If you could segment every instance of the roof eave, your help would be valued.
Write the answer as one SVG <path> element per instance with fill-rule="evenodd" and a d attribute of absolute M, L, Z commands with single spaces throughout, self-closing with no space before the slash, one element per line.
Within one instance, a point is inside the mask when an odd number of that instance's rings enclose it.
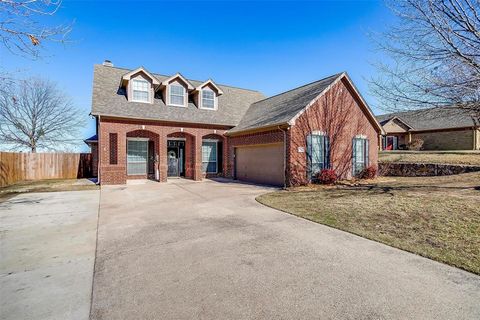
<path fill-rule="evenodd" d="M 269 131 L 277 129 L 285 129 L 291 126 L 286 122 L 281 123 L 272 125 L 258 127 L 248 128 L 237 131 L 231 132 L 232 131 L 228 131 L 224 134 L 227 136 L 232 136 L 230 137 L 254 133 L 258 132 L 262 132 Z"/>
<path fill-rule="evenodd" d="M 127 120 L 129 119 L 136 120 L 155 121 L 159 122 L 178 123 L 192 124 L 203 125 L 208 125 L 222 127 L 228 127 L 232 128 L 236 126 L 235 124 L 227 124 L 200 122 L 190 121 L 192 122 L 177 120 L 177 121 L 165 119 L 155 118 L 142 117 L 126 116 L 110 114 L 92 112 L 91 114 L 94 116 L 99 116 L 118 119 L 123 119 Z"/>

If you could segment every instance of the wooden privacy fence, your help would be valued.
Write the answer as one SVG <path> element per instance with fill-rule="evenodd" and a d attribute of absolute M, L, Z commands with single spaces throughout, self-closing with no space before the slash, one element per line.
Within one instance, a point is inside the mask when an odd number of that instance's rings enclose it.
<path fill-rule="evenodd" d="M 89 153 L 20 153 L 0 152 L 0 187 L 6 186 L 15 182 L 25 180 L 60 179 L 88 178 L 92 176 L 92 155 Z"/>

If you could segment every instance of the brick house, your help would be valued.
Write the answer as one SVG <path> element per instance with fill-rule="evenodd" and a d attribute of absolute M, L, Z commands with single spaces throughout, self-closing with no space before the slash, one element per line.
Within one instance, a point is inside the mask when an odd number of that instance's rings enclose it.
<path fill-rule="evenodd" d="M 383 127 L 385 134 L 382 141 L 384 150 L 391 150 L 406 149 L 407 145 L 415 139 L 419 139 L 423 141 L 422 150 L 480 150 L 480 126 L 472 115 L 466 110 L 453 107 L 438 107 L 426 109 L 387 114 L 377 116 L 377 119 Z"/>
<path fill-rule="evenodd" d="M 100 184 L 124 184 L 129 179 L 151 179 L 163 182 L 172 177 L 183 177 L 199 181 L 205 177 L 222 176 L 251 182 L 283 186 L 299 185 L 308 182 L 323 168 L 332 168 L 343 178 L 348 179 L 370 165 L 377 166 L 377 156 L 382 128 L 346 73 L 340 73 L 269 98 L 257 91 L 217 84 L 213 80 L 197 81 L 186 79 L 180 74 L 168 76 L 151 73 L 143 67 L 133 70 L 117 68 L 107 61 L 103 64 L 94 66 L 93 94 L 91 115 L 96 118 L 97 134 L 85 141 L 91 146 Z"/>

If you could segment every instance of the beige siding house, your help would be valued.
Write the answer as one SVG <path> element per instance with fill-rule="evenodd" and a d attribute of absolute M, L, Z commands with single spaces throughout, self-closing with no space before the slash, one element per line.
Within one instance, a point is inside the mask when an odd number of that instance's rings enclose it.
<path fill-rule="evenodd" d="M 427 109 L 381 115 L 377 117 L 385 132 L 382 141 L 382 150 L 392 150 L 405 149 L 408 144 L 413 140 L 420 139 L 424 142 L 422 150 L 480 150 L 480 126 L 473 116 L 464 110 L 456 108 L 448 108 L 444 107 Z"/>

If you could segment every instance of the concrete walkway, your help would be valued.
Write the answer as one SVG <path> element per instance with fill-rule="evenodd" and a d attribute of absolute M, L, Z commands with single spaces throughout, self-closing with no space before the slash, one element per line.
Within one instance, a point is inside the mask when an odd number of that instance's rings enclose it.
<path fill-rule="evenodd" d="M 46 319 L 88 319 L 91 297 L 93 267 L 95 254 L 98 207 L 100 190 L 88 191 L 35 193 L 21 194 L 0 204 L 0 227 L 1 237 L 0 260 L 0 319 L 22 320 L 27 319 L 37 320 Z"/>
<path fill-rule="evenodd" d="M 199 182 L 173 180 L 167 184 L 149 183 L 103 188 L 102 193 L 92 315 L 94 319 L 480 319 L 480 277 L 421 257 L 262 206 L 253 199 L 269 189 L 233 183 Z"/>

